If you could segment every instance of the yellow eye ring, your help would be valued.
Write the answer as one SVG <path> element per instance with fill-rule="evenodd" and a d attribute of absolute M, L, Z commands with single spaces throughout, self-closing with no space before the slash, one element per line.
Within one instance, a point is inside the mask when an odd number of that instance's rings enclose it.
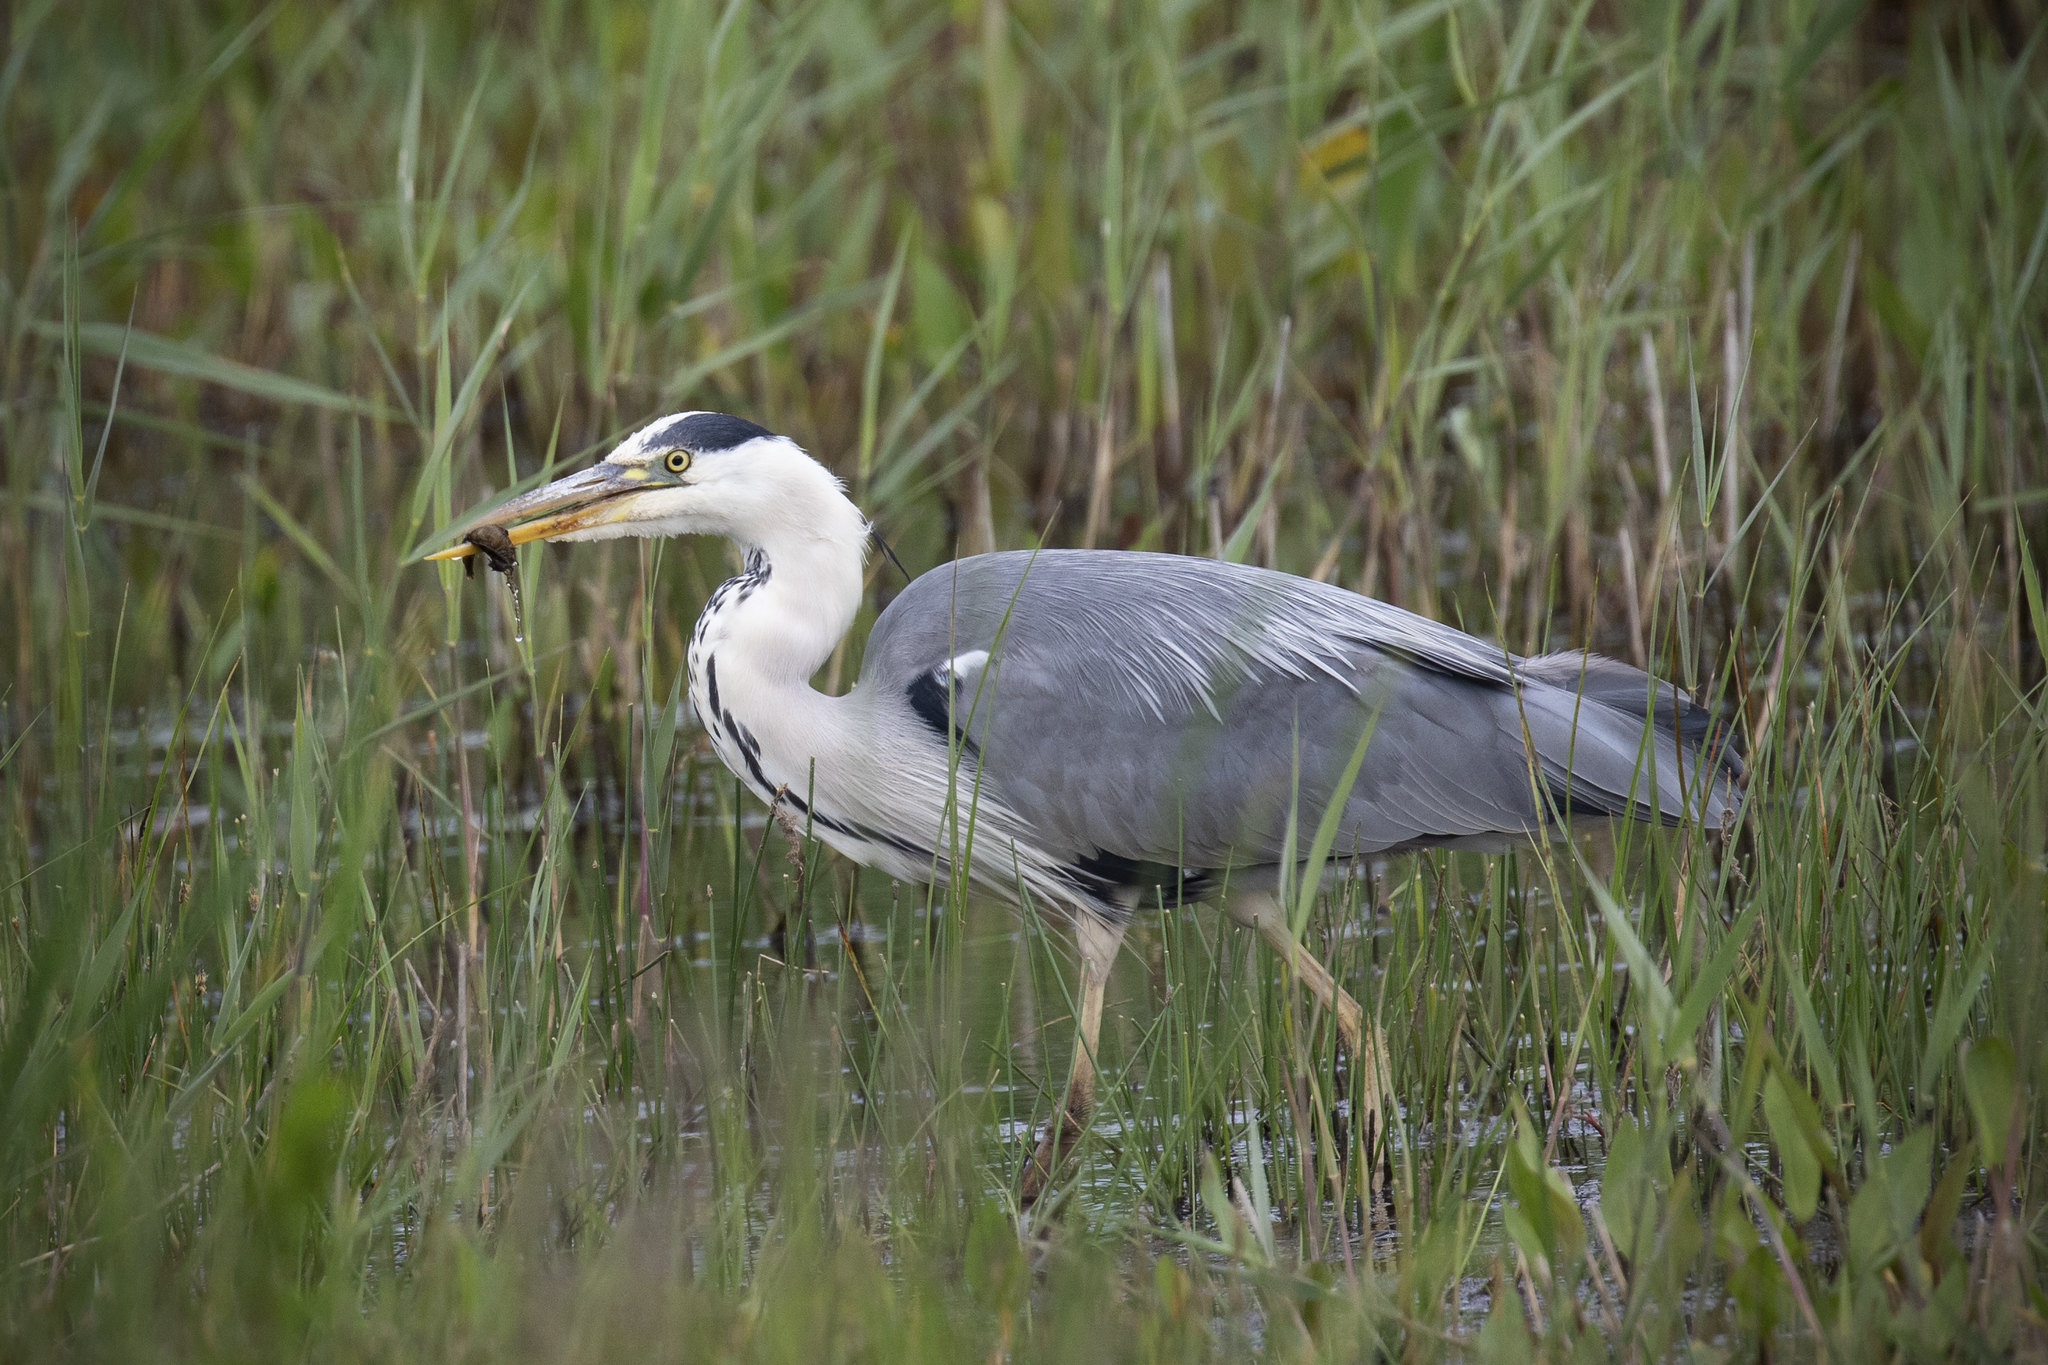
<path fill-rule="evenodd" d="M 671 474 L 679 475 L 686 471 L 690 465 L 691 459 L 689 452 L 679 449 L 669 451 L 664 460 L 665 467 Z"/>

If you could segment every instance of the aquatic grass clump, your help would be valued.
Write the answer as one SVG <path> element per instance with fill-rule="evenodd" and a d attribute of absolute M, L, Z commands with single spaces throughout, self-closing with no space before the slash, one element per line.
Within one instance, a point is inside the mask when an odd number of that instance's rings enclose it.
<path fill-rule="evenodd" d="M 957 8 L 824 1 L 787 11 L 687 3 L 595 10 L 27 6 L 6 33 L 0 459 L 0 1354 L 54 1356 L 1011 1358 L 1754 1353 L 1935 1358 L 2040 1351 L 2048 805 L 2041 277 L 2048 207 L 2038 12 L 1560 6 Z M 1634 829 L 1537 850 L 1395 858 L 1313 901 L 1306 934 L 1387 1034 L 1395 1101 L 1384 1134 L 1362 1124 L 1362 1080 L 1270 958 L 1204 911 L 1141 919 L 1112 986 L 1100 1111 L 1056 1211 L 1019 1227 L 1015 1173 L 1064 1083 L 1072 969 L 1034 924 L 950 887 L 891 886 L 770 821 L 704 750 L 679 683 L 689 620 L 726 569 L 711 547 L 610 545 L 524 555 L 517 589 L 411 563 L 437 528 L 679 406 L 756 415 L 830 461 L 913 570 L 989 545 L 1108 543 L 1227 555 L 1333 579 L 1530 650 L 1582 644 L 1657 667 L 1716 703 L 1747 744 L 1748 807 L 1732 837 Z M 855 675 L 859 632 L 820 683 Z M 878 559 L 868 612 L 899 586 Z"/>

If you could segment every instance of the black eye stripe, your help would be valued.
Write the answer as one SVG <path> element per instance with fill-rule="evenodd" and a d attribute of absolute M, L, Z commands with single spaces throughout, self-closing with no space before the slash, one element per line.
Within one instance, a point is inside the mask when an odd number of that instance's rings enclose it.
<path fill-rule="evenodd" d="M 665 422 L 652 439 L 664 445 L 679 447 L 700 453 L 712 453 L 734 448 L 750 440 L 772 435 L 767 429 L 741 418 L 714 412 L 694 412 Z"/>

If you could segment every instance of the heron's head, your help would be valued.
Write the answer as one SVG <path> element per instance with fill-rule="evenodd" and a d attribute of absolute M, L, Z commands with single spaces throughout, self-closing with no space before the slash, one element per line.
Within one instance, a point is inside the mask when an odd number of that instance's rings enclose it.
<path fill-rule="evenodd" d="M 599 463 L 499 505 L 479 523 L 503 525 L 512 545 L 541 540 L 580 540 L 710 533 L 757 545 L 782 533 L 865 537 L 865 524 L 832 475 L 792 441 L 742 418 L 695 410 L 658 419 L 630 436 Z M 466 543 L 428 555 L 429 560 L 455 558 L 476 552 Z"/>

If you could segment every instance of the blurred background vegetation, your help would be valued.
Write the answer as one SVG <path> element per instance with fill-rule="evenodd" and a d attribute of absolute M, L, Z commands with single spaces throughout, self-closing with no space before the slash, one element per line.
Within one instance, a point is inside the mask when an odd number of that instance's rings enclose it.
<path fill-rule="evenodd" d="M 2048 247 L 2048 26 L 2031 0 L 1084 3 L 236 4 L 14 2 L 0 19 L 0 440 L 0 1340 L 8 1357 L 785 1359 L 1843 1355 L 1948 1358 L 2048 1351 L 2042 1136 L 2048 1057 L 2044 252 Z M 1389 1033 L 1398 1108 L 1383 1135 L 1352 1123 L 1358 1081 L 1267 958 L 1201 910 L 1144 921 L 1114 983 L 1103 1114 L 1055 1208 L 1020 1218 L 1015 1173 L 1064 1076 L 1070 968 L 1036 917 L 873 877 L 783 834 L 716 768 L 681 700 L 682 645 L 725 547 L 621 544 L 530 552 L 509 587 L 413 562 L 451 520 L 685 407 L 732 410 L 792 436 L 838 471 L 913 573 L 965 552 L 1046 542 L 1215 553 L 1335 580 L 1523 648 L 1585 644 L 1656 667 L 1721 704 L 1751 748 L 1750 809 L 1730 840 L 1634 831 L 1516 855 L 1396 858 L 1318 910 L 1319 946 Z M 903 581 L 877 556 L 868 615 Z M 860 631 L 819 684 L 855 676 Z"/>

